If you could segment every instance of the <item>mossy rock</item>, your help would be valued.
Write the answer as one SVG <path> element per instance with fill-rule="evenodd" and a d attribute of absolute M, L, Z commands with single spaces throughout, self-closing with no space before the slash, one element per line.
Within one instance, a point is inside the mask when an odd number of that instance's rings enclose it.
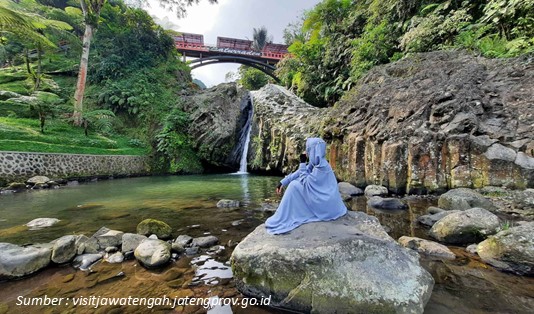
<path fill-rule="evenodd" d="M 169 225 L 164 222 L 158 220 L 152 219 L 146 219 L 142 221 L 137 225 L 137 233 L 142 235 L 149 236 L 154 234 L 160 239 L 167 239 L 171 237 L 172 229 Z"/>
<path fill-rule="evenodd" d="M 0 84 L 10 83 L 11 82 L 24 81 L 26 80 L 28 76 L 25 72 L 21 72 L 9 73 L 5 71 L 1 71 L 0 74 Z"/>

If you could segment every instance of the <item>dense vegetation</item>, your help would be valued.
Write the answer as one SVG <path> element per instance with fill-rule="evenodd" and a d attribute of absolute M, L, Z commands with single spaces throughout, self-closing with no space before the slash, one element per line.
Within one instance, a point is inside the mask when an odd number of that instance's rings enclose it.
<path fill-rule="evenodd" d="M 84 21 L 80 10 L 73 2 L 61 0 L 49 1 L 22 0 L 18 3 L 2 0 L 7 8 L 25 17 L 38 17 L 43 21 L 57 21 L 54 25 L 71 26 L 56 30 L 45 28 L 38 29 L 38 33 L 50 43 L 45 50 L 43 44 L 22 32 L 13 31 L 6 27 L 6 23 L 1 22 L 3 39 L 0 48 L 0 62 L 8 66 L 0 71 L 0 123 L 3 132 L 0 141 L 0 150 L 46 151 L 109 154 L 125 153 L 130 154 L 150 154 L 154 159 L 153 170 L 164 172 L 201 172 L 201 166 L 192 149 L 185 129 L 188 119 L 187 115 L 176 108 L 181 96 L 198 87 L 192 83 L 188 67 L 177 58 L 171 33 L 156 25 L 144 10 L 128 7 L 120 0 L 104 1 L 98 17 L 101 21 L 92 41 L 88 67 L 88 84 L 85 94 L 81 129 L 72 125 L 73 97 L 76 81 L 76 71 L 80 58 Z M 40 85 L 34 83 L 37 75 L 40 79 Z M 12 142 L 13 137 L 18 140 L 18 146 Z"/>
<path fill-rule="evenodd" d="M 433 0 L 371 0 L 367 1 L 345 0 L 324 0 L 315 7 L 304 14 L 300 22 L 290 25 L 285 31 L 285 39 L 292 56 L 285 59 L 278 66 L 277 74 L 284 84 L 310 103 L 320 106 L 332 105 L 367 71 L 375 65 L 391 62 L 411 53 L 445 49 L 467 49 L 490 58 L 511 57 L 534 51 L 534 0 L 479 0 L 471 1 L 449 0 L 445 1 Z"/>

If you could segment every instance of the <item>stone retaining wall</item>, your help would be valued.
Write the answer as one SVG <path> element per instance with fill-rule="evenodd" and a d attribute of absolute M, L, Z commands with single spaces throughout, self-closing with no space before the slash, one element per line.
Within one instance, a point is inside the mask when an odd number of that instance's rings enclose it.
<path fill-rule="evenodd" d="M 148 158 L 145 156 L 121 155 L 92 155 L 70 154 L 42 153 L 14 152 L 4 152 L 0 151 L 0 183 L 17 182 L 22 182 L 33 176 L 42 175 L 52 178 L 86 177 L 89 176 L 117 176 L 140 175 L 149 174 L 148 163 Z"/>

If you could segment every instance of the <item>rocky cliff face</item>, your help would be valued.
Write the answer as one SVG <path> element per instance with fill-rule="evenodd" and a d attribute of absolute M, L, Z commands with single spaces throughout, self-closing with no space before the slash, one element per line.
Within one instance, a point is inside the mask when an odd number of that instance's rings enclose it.
<path fill-rule="evenodd" d="M 189 113 L 191 120 L 188 131 L 194 143 L 194 147 L 197 151 L 202 161 L 206 164 L 208 168 L 215 167 L 237 169 L 241 158 L 242 145 L 240 139 L 243 127 L 246 123 L 248 112 L 251 108 L 248 91 L 238 88 L 234 83 L 228 84 L 221 84 L 215 87 L 208 89 L 188 98 L 182 105 L 182 110 Z"/>
<path fill-rule="evenodd" d="M 253 169 L 292 171 L 304 146 L 304 139 L 309 136 L 323 136 L 329 143 L 329 160 L 339 179 L 361 186 L 380 183 L 395 193 L 430 193 L 458 187 L 480 187 L 490 185 L 524 188 L 534 186 L 534 63 L 526 58 L 501 60 L 477 57 L 461 52 L 435 52 L 416 55 L 373 70 L 333 108 L 323 109 L 311 107 L 280 87 L 269 85 L 254 94 L 254 135 L 249 157 Z"/>
<path fill-rule="evenodd" d="M 248 158 L 249 168 L 255 171 L 290 172 L 298 165 L 299 155 L 305 151 L 305 138 L 318 135 L 324 110 L 309 105 L 282 87 L 274 85 L 268 85 L 260 90 L 252 93 L 254 112 L 251 139 L 251 145 Z"/>

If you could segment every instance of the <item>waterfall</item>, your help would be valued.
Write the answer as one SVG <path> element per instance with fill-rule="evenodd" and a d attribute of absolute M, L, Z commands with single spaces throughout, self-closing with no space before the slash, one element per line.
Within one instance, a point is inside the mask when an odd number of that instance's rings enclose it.
<path fill-rule="evenodd" d="M 247 172 L 247 158 L 251 132 L 252 128 L 253 106 L 253 98 L 251 93 L 249 98 L 250 100 L 251 110 L 250 108 L 249 113 L 248 118 L 246 123 L 244 132 L 246 134 L 241 157 L 240 162 L 240 168 L 238 172 L 240 174 L 246 174 Z"/>

